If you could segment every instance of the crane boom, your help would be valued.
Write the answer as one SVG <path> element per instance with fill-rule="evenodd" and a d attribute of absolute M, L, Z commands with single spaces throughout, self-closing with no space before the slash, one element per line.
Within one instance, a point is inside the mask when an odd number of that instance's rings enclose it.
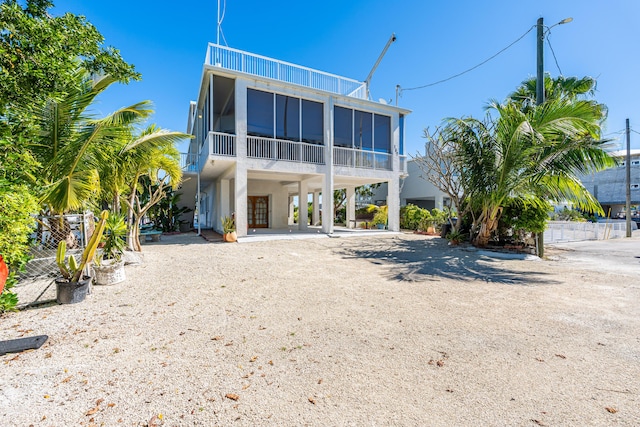
<path fill-rule="evenodd" d="M 384 48 L 370 72 L 364 82 L 366 86 L 366 94 L 368 100 L 370 97 L 369 88 L 372 77 L 391 44 L 397 40 L 395 33 L 392 33 Z"/>

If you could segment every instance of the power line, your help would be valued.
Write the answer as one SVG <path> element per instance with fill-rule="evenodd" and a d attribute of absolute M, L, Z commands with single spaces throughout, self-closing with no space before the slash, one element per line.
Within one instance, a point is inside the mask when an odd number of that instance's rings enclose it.
<path fill-rule="evenodd" d="M 546 38 L 548 44 L 552 53 L 556 66 L 558 69 L 560 75 L 564 75 L 563 74 L 558 63 L 554 50 L 551 43 L 549 35 L 551 34 L 550 31 L 549 32 Z"/>
<path fill-rule="evenodd" d="M 441 80 L 421 86 L 409 88 L 400 88 L 400 92 L 421 89 L 439 84 L 451 80 L 455 78 L 463 75 L 481 66 L 490 61 L 514 45 L 526 36 L 530 32 L 536 27 L 535 25 L 530 27 L 527 31 L 514 41 L 510 44 L 492 56 L 478 64 L 462 72 Z"/>
<path fill-rule="evenodd" d="M 625 133 L 626 131 L 626 129 L 622 129 L 617 131 L 616 131 L 605 134 L 603 136 L 615 135 L 619 135 Z"/>

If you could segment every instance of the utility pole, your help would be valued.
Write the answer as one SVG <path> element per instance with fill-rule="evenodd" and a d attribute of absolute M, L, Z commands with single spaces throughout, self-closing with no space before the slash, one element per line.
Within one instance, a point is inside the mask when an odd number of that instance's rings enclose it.
<path fill-rule="evenodd" d="M 544 52 L 544 28 L 543 19 L 541 16 L 537 21 L 537 71 L 536 94 L 536 105 L 540 105 L 544 103 L 544 96 L 545 92 L 544 83 L 544 58 L 543 60 Z M 544 231 L 537 233 L 536 238 L 537 255 L 542 259 L 544 256 Z"/>
<path fill-rule="evenodd" d="M 544 77 L 544 30 L 543 18 L 541 16 L 537 21 L 537 72 L 536 95 L 536 105 L 540 105 L 544 103 L 545 100 Z"/>
<path fill-rule="evenodd" d="M 536 105 L 542 105 L 545 101 L 544 65 L 544 42 L 545 32 L 544 21 L 541 16 L 537 21 L 537 30 L 536 34 L 537 40 L 537 70 L 536 93 Z M 536 245 L 537 245 L 537 254 L 541 259 L 544 255 L 544 233 L 537 233 Z M 546 32 L 549 32 L 553 27 L 571 22 L 574 19 L 569 17 L 564 19 L 548 28 Z"/>
<path fill-rule="evenodd" d="M 630 127 L 629 120 L 627 117 L 626 122 L 626 139 L 627 143 L 626 150 L 626 160 L 625 164 L 626 168 L 626 209 L 625 213 L 626 221 L 626 238 L 632 237 L 631 222 L 631 211 L 630 207 L 631 203 L 631 191 L 630 186 L 631 182 L 630 175 L 630 162 L 631 164 L 630 155 Z"/>

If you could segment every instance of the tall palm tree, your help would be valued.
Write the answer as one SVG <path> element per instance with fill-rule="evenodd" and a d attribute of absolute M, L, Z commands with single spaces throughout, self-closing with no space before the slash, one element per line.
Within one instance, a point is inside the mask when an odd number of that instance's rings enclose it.
<path fill-rule="evenodd" d="M 40 203 L 53 214 L 60 214 L 60 221 L 49 222 L 54 242 L 64 239 L 68 240 L 71 245 L 74 241 L 67 221 L 63 219 L 62 214 L 88 207 L 90 201 L 100 191 L 100 181 L 98 171 L 102 164 L 114 164 L 109 155 L 112 145 L 117 144 L 122 132 L 130 124 L 147 118 L 152 112 L 147 102 L 141 102 L 118 110 L 104 118 L 96 118 L 89 114 L 88 109 L 98 95 L 117 80 L 109 76 L 105 76 L 92 78 L 87 72 L 81 70 L 76 73 L 74 82 L 67 87 L 67 92 L 59 98 L 49 98 L 34 112 L 38 122 L 39 138 L 31 144 L 30 148 L 42 167 L 39 175 Z"/>
<path fill-rule="evenodd" d="M 596 88 L 596 80 L 591 77 L 586 76 L 581 78 L 560 76 L 553 78 L 549 75 L 545 75 L 544 80 L 545 100 L 563 98 L 567 98 L 572 101 L 580 99 L 587 99 L 595 94 Z M 523 109 L 528 109 L 536 104 L 536 98 L 537 78 L 531 78 L 522 82 L 521 86 L 516 89 L 508 98 L 522 106 Z M 602 107 L 605 105 L 598 104 Z"/>
<path fill-rule="evenodd" d="M 111 145 L 115 144 L 128 124 L 145 119 L 152 113 L 148 102 L 142 102 L 120 109 L 104 118 L 97 119 L 89 115 L 87 110 L 96 97 L 116 81 L 108 75 L 93 80 L 86 72 L 80 71 L 76 74 L 76 83 L 62 99 L 49 99 L 38 113 L 39 121 L 40 137 L 31 147 L 36 159 L 43 165 L 41 177 L 42 183 L 41 202 L 50 208 L 53 213 L 58 214 L 81 209 L 100 188 L 98 169 L 105 162 L 112 163 L 107 157 Z"/>
<path fill-rule="evenodd" d="M 131 250 L 141 251 L 141 246 L 138 238 L 140 221 L 151 207 L 158 203 L 165 196 L 167 187 L 179 185 L 182 177 L 182 171 L 180 167 L 180 155 L 175 146 L 176 142 L 193 136 L 160 128 L 155 125 L 151 125 L 137 134 L 133 128 L 129 128 L 129 140 L 122 145 L 114 160 L 118 167 L 111 170 L 111 176 L 108 181 L 110 193 L 118 204 L 123 195 L 127 197 L 122 199 L 127 206 L 129 228 L 127 238 L 128 245 Z M 146 186 L 147 200 L 142 199 L 142 185 Z"/>
<path fill-rule="evenodd" d="M 523 108 L 521 104 L 511 101 L 502 104 L 491 102 L 489 109 L 497 113 L 497 118 L 488 117 L 483 121 L 472 119 L 450 119 L 447 125 L 457 137 L 458 147 L 457 153 L 460 176 L 473 209 L 477 214 L 473 221 L 477 232 L 474 243 L 479 246 L 486 246 L 496 228 L 507 198 L 566 200 L 572 201 L 582 209 L 601 212 L 601 208 L 597 201 L 584 187 L 577 177 L 579 173 L 602 169 L 612 164 L 612 160 L 604 149 L 606 141 L 600 139 L 600 121 L 602 117 L 602 109 L 592 101 L 570 99 L 566 96 L 548 100 L 542 105 Z"/>

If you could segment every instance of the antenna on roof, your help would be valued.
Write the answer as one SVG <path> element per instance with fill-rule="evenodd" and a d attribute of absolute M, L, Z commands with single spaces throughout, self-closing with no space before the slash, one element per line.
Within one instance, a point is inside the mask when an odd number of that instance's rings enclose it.
<path fill-rule="evenodd" d="M 224 20 L 224 16 L 226 12 L 226 0 L 224 0 L 222 12 L 222 17 L 221 15 L 220 0 L 218 0 L 217 3 L 217 27 L 216 44 L 220 45 L 220 36 L 222 36 L 224 42 L 227 47 L 228 45 L 224 36 L 221 25 L 223 20 Z"/>
<path fill-rule="evenodd" d="M 379 57 L 364 82 L 366 86 L 366 96 L 368 100 L 370 97 L 369 89 L 371 78 L 372 80 L 373 75 L 387 51 L 391 44 L 397 40 L 394 32 L 392 34 Z"/>

